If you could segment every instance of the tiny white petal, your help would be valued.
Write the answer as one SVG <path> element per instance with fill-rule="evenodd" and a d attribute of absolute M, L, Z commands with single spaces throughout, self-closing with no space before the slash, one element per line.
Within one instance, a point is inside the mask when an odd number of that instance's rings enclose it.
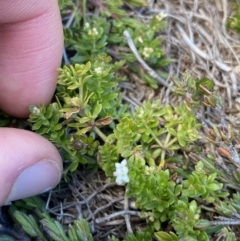
<path fill-rule="evenodd" d="M 35 106 L 32 111 L 34 114 L 39 114 L 40 113 L 40 109 Z"/>
<path fill-rule="evenodd" d="M 121 170 L 117 169 L 116 169 L 115 173 L 116 171 L 116 176 L 121 176 L 122 174 Z"/>
<path fill-rule="evenodd" d="M 150 216 L 149 219 L 152 223 L 154 221 L 154 217 L 152 216 Z"/>
<path fill-rule="evenodd" d="M 130 182 L 129 181 L 129 177 L 126 175 L 122 177 L 122 180 L 126 183 Z"/>
<path fill-rule="evenodd" d="M 128 172 L 128 168 L 126 167 L 121 167 L 119 170 L 124 173 Z"/>
<path fill-rule="evenodd" d="M 118 168 L 122 165 L 119 163 L 115 163 L 115 167 Z"/>
<path fill-rule="evenodd" d="M 125 159 L 123 159 L 121 163 L 122 165 L 126 166 L 127 164 L 127 160 Z"/>
<path fill-rule="evenodd" d="M 123 181 L 121 177 L 118 176 L 116 179 L 116 183 L 119 185 L 122 185 Z"/>
<path fill-rule="evenodd" d="M 84 28 L 88 28 L 90 25 L 87 21 L 84 26 Z"/>

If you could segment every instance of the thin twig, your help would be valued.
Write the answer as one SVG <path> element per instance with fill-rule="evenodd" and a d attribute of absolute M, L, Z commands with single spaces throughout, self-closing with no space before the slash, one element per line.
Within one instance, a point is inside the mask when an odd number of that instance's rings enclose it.
<path fill-rule="evenodd" d="M 98 208 L 97 208 L 93 214 L 95 216 L 101 211 L 113 205 L 114 203 L 119 202 L 123 200 L 122 196 L 121 198 L 114 199 L 109 202 L 105 205 Z"/>
<path fill-rule="evenodd" d="M 130 221 L 130 217 L 129 215 L 125 215 L 125 219 L 127 230 L 129 233 L 133 233 L 133 232 Z M 125 211 L 129 211 L 129 201 L 127 196 L 125 192 L 124 201 L 124 209 Z"/>
<path fill-rule="evenodd" d="M 98 224 L 106 222 L 110 220 L 111 219 L 115 218 L 119 216 L 123 216 L 127 215 L 138 216 L 140 217 L 140 212 L 136 211 L 125 210 L 123 211 L 116 212 L 105 217 L 101 218 L 98 218 L 94 221 Z"/>
<path fill-rule="evenodd" d="M 228 219 L 229 220 L 217 221 L 210 221 L 210 225 L 218 226 L 219 225 L 229 226 L 230 225 L 240 225 L 240 220 Z"/>

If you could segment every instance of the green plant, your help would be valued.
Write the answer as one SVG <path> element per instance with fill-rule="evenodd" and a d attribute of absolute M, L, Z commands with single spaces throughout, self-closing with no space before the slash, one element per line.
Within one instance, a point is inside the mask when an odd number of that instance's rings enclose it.
<path fill-rule="evenodd" d="M 221 190 L 222 190 L 223 184 L 218 182 L 216 182 L 217 173 L 213 173 L 208 176 L 205 172 L 204 170 L 204 166 L 202 162 L 198 162 L 195 167 L 196 170 L 192 172 L 193 173 L 188 176 L 188 179 L 183 182 L 183 186 L 184 188 L 183 193 L 185 196 L 192 197 L 197 197 L 201 196 L 202 198 L 208 202 L 214 202 L 215 200 L 214 195 L 218 196 L 217 195 L 217 192 Z"/>
<path fill-rule="evenodd" d="M 29 198 L 24 201 L 19 201 L 16 206 L 10 206 L 10 213 L 14 220 L 19 223 L 21 227 L 30 238 L 34 238 L 41 241 L 51 240 L 56 241 L 64 240 L 65 241 L 75 240 L 84 241 L 93 241 L 93 238 L 91 234 L 89 225 L 83 218 L 79 218 L 79 220 L 75 220 L 73 223 L 68 226 L 68 230 L 66 232 L 63 226 L 56 220 L 52 219 L 44 207 L 44 202 L 40 199 L 36 197 L 32 197 L 34 198 Z M 1 236 L 0 235 L 0 240 L 3 240 Z M 32 210 L 31 214 L 28 213 Z M 41 224 L 42 228 L 39 228 Z M 19 233 L 19 238 L 21 236 Z"/>

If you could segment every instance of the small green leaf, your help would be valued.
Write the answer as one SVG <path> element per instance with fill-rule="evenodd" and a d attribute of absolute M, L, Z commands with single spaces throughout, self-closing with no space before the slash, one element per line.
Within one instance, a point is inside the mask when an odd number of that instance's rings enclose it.
<path fill-rule="evenodd" d="M 32 126 L 32 130 L 38 130 L 42 125 L 43 124 L 39 121 L 37 122 L 35 122 Z"/>
<path fill-rule="evenodd" d="M 168 131 L 171 135 L 176 136 L 177 136 L 177 132 L 172 128 L 167 128 Z"/>
<path fill-rule="evenodd" d="M 80 117 L 79 123 L 85 123 L 90 121 L 93 119 L 90 117 L 82 117 L 81 119 Z"/>
<path fill-rule="evenodd" d="M 89 71 L 91 67 L 91 63 L 89 62 L 88 61 L 85 65 L 75 64 L 75 67 L 78 75 L 80 76 L 80 75 L 82 76 Z"/>
<path fill-rule="evenodd" d="M 46 240 L 42 232 L 39 228 L 34 217 L 32 215 L 28 215 L 22 212 L 18 211 L 14 211 L 13 215 L 16 220 L 20 223 L 23 229 L 29 236 L 34 238 L 35 237 L 39 237 L 37 238 L 41 241 L 46 241 Z"/>
<path fill-rule="evenodd" d="M 174 150 L 172 151 L 176 150 L 179 150 L 181 148 L 180 145 L 174 144 L 170 146 L 169 145 L 168 150 Z"/>
<path fill-rule="evenodd" d="M 97 118 L 102 109 L 102 105 L 100 104 L 99 104 L 98 100 L 94 106 L 92 115 L 96 118 Z"/>
<path fill-rule="evenodd" d="M 127 158 L 132 155 L 132 151 L 130 150 L 126 150 L 121 153 L 121 154 L 123 158 Z"/>
<path fill-rule="evenodd" d="M 155 150 L 154 150 L 152 154 L 152 158 L 155 159 L 158 157 L 159 157 L 160 153 L 161 155 L 162 150 L 163 149 L 159 148 Z"/>
<path fill-rule="evenodd" d="M 159 220 L 155 220 L 154 223 L 154 228 L 156 231 L 159 230 L 161 225 Z"/>
<path fill-rule="evenodd" d="M 44 219 L 40 221 L 43 226 L 43 228 L 54 241 L 69 241 L 61 224 L 57 221 L 53 221 L 52 219 L 48 218 L 49 219 Z"/>
<path fill-rule="evenodd" d="M 54 126 L 54 130 L 57 131 L 62 129 L 63 128 L 61 124 L 57 124 Z"/>
<path fill-rule="evenodd" d="M 70 224 L 68 228 L 68 236 L 70 240 L 78 240 L 78 238 L 76 232 L 75 227 L 74 227 Z"/>
<path fill-rule="evenodd" d="M 84 134 L 91 130 L 92 128 L 90 125 L 89 127 L 85 127 L 80 129 L 80 130 L 77 131 L 77 134 L 80 135 Z"/>
<path fill-rule="evenodd" d="M 208 183 L 210 183 L 214 181 L 217 176 L 217 173 L 213 173 L 209 175 L 207 179 L 208 179 Z"/>
<path fill-rule="evenodd" d="M 197 213 L 195 212 L 199 209 L 198 208 L 197 204 L 195 200 L 194 200 L 190 203 L 189 208 L 189 210 L 193 213 Z"/>
<path fill-rule="evenodd" d="M 207 185 L 207 189 L 210 191 L 216 191 L 222 189 L 223 185 L 222 183 L 214 183 Z"/>
<path fill-rule="evenodd" d="M 93 75 L 89 75 L 87 76 L 81 81 L 81 85 L 84 85 L 92 76 Z"/>
<path fill-rule="evenodd" d="M 172 236 L 167 233 L 162 231 L 161 231 L 154 233 L 154 235 L 157 239 L 159 241 L 176 241 L 171 237 Z"/>
<path fill-rule="evenodd" d="M 68 86 L 67 89 L 72 90 L 78 89 L 80 86 L 80 84 L 79 83 L 75 83 L 73 84 Z"/>
<path fill-rule="evenodd" d="M 71 99 L 71 103 L 73 106 L 80 107 L 82 103 L 81 104 L 81 99 L 78 97 L 74 97 L 72 98 Z"/>

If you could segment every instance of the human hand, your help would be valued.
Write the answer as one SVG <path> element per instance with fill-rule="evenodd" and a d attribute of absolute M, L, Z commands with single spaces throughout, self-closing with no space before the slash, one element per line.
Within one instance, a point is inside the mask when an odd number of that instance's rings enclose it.
<path fill-rule="evenodd" d="M 23 118 L 29 115 L 28 107 L 31 103 L 36 105 L 41 103 L 48 104 L 52 97 L 56 86 L 57 74 L 56 68 L 60 67 L 63 44 L 63 38 L 61 20 L 57 0 L 44 0 L 40 1 L 34 0 L 0 0 L 0 108 L 10 115 Z M 61 158 L 56 148 L 48 141 L 42 137 L 29 131 L 11 128 L 0 128 L 0 206 L 11 201 L 35 195 L 43 192 L 55 186 L 59 182 L 62 172 L 62 163 Z"/>

